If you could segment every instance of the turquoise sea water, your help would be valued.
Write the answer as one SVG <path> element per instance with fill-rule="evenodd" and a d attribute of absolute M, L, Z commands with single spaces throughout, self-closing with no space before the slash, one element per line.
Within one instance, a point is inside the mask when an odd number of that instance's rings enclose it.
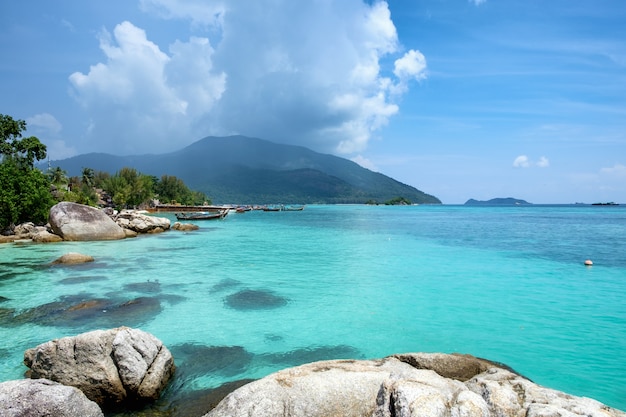
<path fill-rule="evenodd" d="M 278 369 L 316 360 L 336 358 L 376 358 L 403 352 L 461 352 L 505 363 L 537 383 L 577 395 L 590 397 L 626 411 L 626 211 L 625 207 L 565 206 L 477 207 L 445 206 L 396 207 L 378 206 L 307 206 L 303 212 L 262 212 L 232 213 L 222 221 L 199 221 L 200 230 L 188 233 L 176 231 L 113 242 L 0 245 L 0 381 L 21 378 L 26 368 L 22 363 L 23 350 L 52 339 L 96 329 L 128 325 L 153 333 L 173 351 L 179 370 L 170 390 L 184 392 L 216 387 L 226 382 L 263 376 Z M 78 266 L 50 266 L 50 262 L 68 251 L 94 255 L 96 262 Z M 593 267 L 583 266 L 585 259 L 593 259 Z"/>

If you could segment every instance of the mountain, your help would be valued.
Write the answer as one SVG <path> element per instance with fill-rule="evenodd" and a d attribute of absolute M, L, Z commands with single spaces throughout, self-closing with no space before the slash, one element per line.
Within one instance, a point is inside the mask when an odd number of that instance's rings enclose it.
<path fill-rule="evenodd" d="M 217 204 L 226 203 L 247 204 L 282 203 L 364 203 L 372 199 L 381 203 L 397 197 L 403 197 L 414 203 L 427 204 L 441 204 L 440 200 L 413 187 L 399 182 L 382 174 L 371 171 L 349 160 L 332 155 L 318 153 L 304 147 L 280 144 L 260 139 L 241 136 L 224 137 L 206 137 L 180 150 L 171 153 L 155 155 L 116 156 L 102 153 L 85 154 L 62 160 L 51 161 L 50 165 L 64 169 L 70 176 L 80 176 L 84 167 L 113 174 L 124 167 L 131 167 L 144 174 L 157 176 L 171 175 L 182 179 L 189 188 L 203 192 Z"/>
<path fill-rule="evenodd" d="M 476 199 L 470 199 L 463 205 L 528 205 L 532 204 L 524 200 L 512 198 L 510 197 L 508 198 L 496 198 L 484 201 L 474 200 Z"/>

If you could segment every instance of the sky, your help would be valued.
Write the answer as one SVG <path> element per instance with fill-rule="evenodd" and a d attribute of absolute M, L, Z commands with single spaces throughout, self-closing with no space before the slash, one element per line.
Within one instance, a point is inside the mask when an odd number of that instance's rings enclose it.
<path fill-rule="evenodd" d="M 51 161 L 91 152 L 104 152 L 119 155 L 156 154 L 178 150 L 206 136 L 244 135 L 300 146 L 346 158 L 438 197 L 445 204 L 461 204 L 468 200 L 513 197 L 537 204 L 614 202 L 626 203 L 626 3 L 622 0 L 237 0 L 28 0 L 1 2 L 0 15 L 0 113 L 28 122 L 26 136 L 35 135 L 46 145 Z"/>

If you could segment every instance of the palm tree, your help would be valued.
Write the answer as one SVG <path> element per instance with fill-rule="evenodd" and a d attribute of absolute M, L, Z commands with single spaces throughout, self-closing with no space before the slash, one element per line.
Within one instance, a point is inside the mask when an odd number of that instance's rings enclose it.
<path fill-rule="evenodd" d="M 50 172 L 48 174 L 51 183 L 57 185 L 57 186 L 63 184 L 63 185 L 67 184 L 68 179 L 66 174 L 68 173 L 58 166 L 48 171 Z"/>
<path fill-rule="evenodd" d="M 94 183 L 95 173 L 93 169 L 91 168 L 83 168 L 82 171 L 82 184 L 85 186 L 89 187 L 93 187 Z"/>

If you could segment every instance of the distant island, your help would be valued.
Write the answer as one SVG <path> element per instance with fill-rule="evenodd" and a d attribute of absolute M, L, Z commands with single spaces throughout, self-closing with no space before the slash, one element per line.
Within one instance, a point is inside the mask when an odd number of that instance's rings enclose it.
<path fill-rule="evenodd" d="M 467 200 L 464 205 L 529 205 L 533 204 L 524 200 L 508 197 L 510 198 L 496 198 L 484 201 L 472 199 Z"/>

